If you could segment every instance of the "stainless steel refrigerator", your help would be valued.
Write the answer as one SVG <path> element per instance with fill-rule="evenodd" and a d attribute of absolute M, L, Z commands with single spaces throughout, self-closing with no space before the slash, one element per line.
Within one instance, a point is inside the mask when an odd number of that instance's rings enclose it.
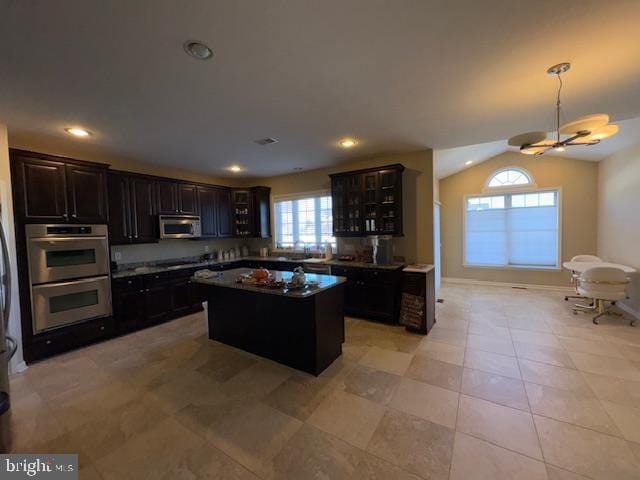
<path fill-rule="evenodd" d="M 9 367 L 9 361 L 15 353 L 17 346 L 15 340 L 8 335 L 8 329 L 9 315 L 11 304 L 11 276 L 9 259 L 6 239 L 4 229 L 0 221 L 0 241 L 2 252 L 0 270 L 0 353 L 0 453 L 6 453 L 11 449 L 10 404 L 9 377 L 8 371 Z"/>

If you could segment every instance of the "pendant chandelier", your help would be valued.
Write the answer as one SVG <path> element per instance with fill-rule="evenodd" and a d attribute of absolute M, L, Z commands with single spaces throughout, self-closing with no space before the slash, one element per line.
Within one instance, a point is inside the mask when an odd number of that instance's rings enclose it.
<path fill-rule="evenodd" d="M 559 82 L 556 105 L 556 122 L 555 139 L 547 139 L 547 132 L 527 132 L 510 138 L 507 144 L 520 148 L 521 153 L 539 156 L 552 149 L 559 152 L 565 151 L 568 147 L 579 146 L 586 146 L 598 144 L 602 140 L 614 135 L 619 131 L 619 126 L 609 123 L 609 116 L 605 114 L 596 114 L 584 116 L 560 126 L 561 106 L 560 98 L 562 87 L 562 74 L 567 72 L 571 67 L 570 63 L 560 63 L 549 68 L 546 73 L 557 77 Z"/>

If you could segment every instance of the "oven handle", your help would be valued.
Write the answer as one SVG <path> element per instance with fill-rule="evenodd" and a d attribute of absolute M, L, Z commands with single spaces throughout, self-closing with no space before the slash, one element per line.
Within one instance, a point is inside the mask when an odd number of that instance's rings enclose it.
<path fill-rule="evenodd" d="M 75 285 L 89 283 L 93 283 L 105 280 L 109 280 L 109 275 L 103 275 L 79 280 L 75 280 L 64 282 L 58 282 L 45 284 L 33 285 L 33 289 L 45 290 L 49 288 L 53 288 L 62 287 L 70 285 Z"/>
<path fill-rule="evenodd" d="M 108 237 L 104 236 L 87 236 L 83 237 L 40 237 L 30 238 L 29 241 L 32 242 L 44 243 L 44 242 L 48 243 L 63 242 L 74 241 L 79 242 L 77 241 L 91 240 L 106 241 Z"/>

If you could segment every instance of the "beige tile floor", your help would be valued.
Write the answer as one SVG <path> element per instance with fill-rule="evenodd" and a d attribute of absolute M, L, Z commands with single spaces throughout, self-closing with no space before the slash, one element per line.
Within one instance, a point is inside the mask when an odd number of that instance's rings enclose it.
<path fill-rule="evenodd" d="M 438 305 L 438 322 L 428 337 L 406 333 L 403 329 L 347 318 L 344 355 L 317 378 L 208 340 L 203 316 L 198 314 L 41 362 L 12 378 L 14 447 L 17 452 L 76 452 L 80 454 L 81 479 L 364 479 L 600 479 L 640 479 L 640 331 L 617 319 L 606 318 L 596 327 L 587 316 L 573 316 L 561 293 L 491 287 L 445 285 L 441 294 L 446 303 Z"/>

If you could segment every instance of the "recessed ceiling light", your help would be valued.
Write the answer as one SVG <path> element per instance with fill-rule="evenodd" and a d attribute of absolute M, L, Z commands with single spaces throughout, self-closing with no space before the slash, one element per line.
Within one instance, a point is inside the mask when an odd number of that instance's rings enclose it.
<path fill-rule="evenodd" d="M 183 45 L 186 52 L 191 56 L 199 60 L 206 60 L 212 58 L 213 54 L 212 50 L 205 44 L 201 42 L 193 40 L 189 40 Z"/>
<path fill-rule="evenodd" d="M 473 160 L 468 160 L 470 161 L 466 161 L 465 164 L 466 166 L 467 164 L 467 166 L 472 164 L 473 162 Z"/>
<path fill-rule="evenodd" d="M 87 137 L 91 135 L 91 132 L 82 128 L 74 127 L 68 127 L 70 128 L 65 128 L 65 131 L 69 134 L 78 137 Z"/>
<path fill-rule="evenodd" d="M 344 138 L 339 141 L 339 145 L 344 148 L 349 148 L 354 147 L 357 143 L 356 139 L 350 138 Z"/>
<path fill-rule="evenodd" d="M 237 173 L 242 171 L 242 169 L 240 166 L 236 165 L 231 165 L 233 166 L 228 167 L 228 170 L 232 172 Z"/>

